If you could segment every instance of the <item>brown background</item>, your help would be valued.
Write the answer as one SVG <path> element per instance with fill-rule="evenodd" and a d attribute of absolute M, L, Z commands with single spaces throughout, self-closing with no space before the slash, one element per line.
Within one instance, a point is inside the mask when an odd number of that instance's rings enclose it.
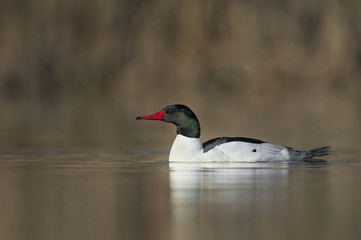
<path fill-rule="evenodd" d="M 202 140 L 218 136 L 249 136 L 276 143 L 303 148 L 330 145 L 337 149 L 354 149 L 359 147 L 361 136 L 360 122 L 361 118 L 361 2 L 357 0 L 345 0 L 319 1 L 310 0 L 202 1 L 198 0 L 174 1 L 165 0 L 143 1 L 127 1 L 105 0 L 83 1 L 36 0 L 26 1 L 1 1 L 0 15 L 0 148 L 37 147 L 63 148 L 68 147 L 109 147 L 114 148 L 135 144 L 142 146 L 152 143 L 154 148 L 168 149 L 175 134 L 173 128 L 159 123 L 135 122 L 135 116 L 142 114 L 150 114 L 169 104 L 176 103 L 186 104 L 196 112 L 202 124 Z"/>

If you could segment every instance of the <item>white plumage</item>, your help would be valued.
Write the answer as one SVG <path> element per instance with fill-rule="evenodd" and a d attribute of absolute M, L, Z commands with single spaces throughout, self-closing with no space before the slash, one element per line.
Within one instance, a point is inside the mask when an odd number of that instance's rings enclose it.
<path fill-rule="evenodd" d="M 175 139 L 172 146 L 169 157 L 169 161 L 174 162 L 192 162 L 196 161 L 217 162 L 222 162 L 226 161 L 235 162 L 255 162 L 278 161 L 286 161 L 290 160 L 290 155 L 288 149 L 282 146 L 268 143 L 260 143 L 260 144 L 236 141 L 228 142 L 219 145 L 204 153 L 203 150 L 202 144 L 199 138 L 194 138 L 186 137 L 180 134 L 178 134 Z"/>

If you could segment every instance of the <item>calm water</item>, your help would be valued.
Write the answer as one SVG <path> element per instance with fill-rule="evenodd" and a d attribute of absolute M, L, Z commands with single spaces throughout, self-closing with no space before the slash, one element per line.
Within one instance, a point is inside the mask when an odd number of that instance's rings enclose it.
<path fill-rule="evenodd" d="M 0 227 L 1 239 L 108 239 L 268 239 L 361 239 L 361 152 L 334 152 L 326 159 L 330 162 L 321 164 L 251 163 L 242 163 L 168 164 L 166 153 L 152 153 L 147 151 L 123 152 L 100 150 L 92 151 L 44 151 L 0 152 Z"/>

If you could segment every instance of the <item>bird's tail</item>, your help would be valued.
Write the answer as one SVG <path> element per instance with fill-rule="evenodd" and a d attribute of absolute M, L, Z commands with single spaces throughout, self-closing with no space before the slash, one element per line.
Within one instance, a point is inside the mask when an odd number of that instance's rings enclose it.
<path fill-rule="evenodd" d="M 301 158 L 304 159 L 311 159 L 315 157 L 324 156 L 330 154 L 330 146 L 323 146 L 325 147 L 316 148 L 304 151 L 301 152 Z"/>
<path fill-rule="evenodd" d="M 325 147 L 321 147 L 303 151 L 293 151 L 291 157 L 292 158 L 295 160 L 303 160 L 307 161 L 311 160 L 315 157 L 318 157 L 325 156 L 329 154 L 330 154 L 330 146 L 323 146 Z"/>
<path fill-rule="evenodd" d="M 323 146 L 325 147 L 316 148 L 304 151 L 301 152 L 301 156 L 302 160 L 309 160 L 315 158 L 313 157 L 317 157 L 324 156 L 330 154 L 330 146 Z"/>

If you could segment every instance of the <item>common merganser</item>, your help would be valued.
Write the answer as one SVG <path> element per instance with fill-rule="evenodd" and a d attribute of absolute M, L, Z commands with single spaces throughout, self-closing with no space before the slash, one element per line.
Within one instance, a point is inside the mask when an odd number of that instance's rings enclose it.
<path fill-rule="evenodd" d="M 138 116 L 135 120 L 158 120 L 175 124 L 177 128 L 177 135 L 171 148 L 169 158 L 169 162 L 188 162 L 192 161 L 217 162 L 223 162 L 227 161 L 234 162 L 259 162 L 282 161 L 290 161 L 309 160 L 315 157 L 327 155 L 330 153 L 330 147 L 326 146 L 304 151 L 298 151 L 288 147 L 272 144 L 256 139 L 241 137 L 222 137 L 209 140 L 202 144 L 200 138 L 200 124 L 195 114 L 191 109 L 184 105 L 177 104 L 167 106 L 154 114 L 146 116 Z"/>

